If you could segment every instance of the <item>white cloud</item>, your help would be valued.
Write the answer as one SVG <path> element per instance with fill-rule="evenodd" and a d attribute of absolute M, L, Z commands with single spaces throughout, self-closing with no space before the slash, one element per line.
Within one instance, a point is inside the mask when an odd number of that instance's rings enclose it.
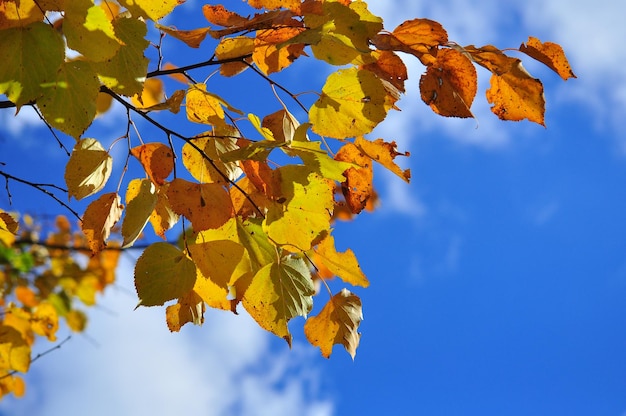
<path fill-rule="evenodd" d="M 333 405 L 319 390 L 319 375 L 312 365 L 319 351 L 296 344 L 291 351 L 284 345 L 276 346 L 271 335 L 265 332 L 245 314 L 239 316 L 219 311 L 207 311 L 205 324 L 201 327 L 183 327 L 181 333 L 169 333 L 164 320 L 164 308 L 140 308 L 135 311 L 136 297 L 125 291 L 108 291 L 101 301 L 105 309 L 91 309 L 90 335 L 98 346 L 77 334 L 59 350 L 54 351 L 34 364 L 27 382 L 27 396 L 21 400 L 6 399 L 0 403 L 0 414 L 27 414 L 33 416 L 54 414 L 95 416 L 117 414 L 121 415 L 162 414 L 241 415 L 256 414 L 271 408 L 271 415 L 301 415 L 324 416 L 333 414 Z M 118 274 L 120 281 L 127 281 L 131 275 L 129 265 Z"/>

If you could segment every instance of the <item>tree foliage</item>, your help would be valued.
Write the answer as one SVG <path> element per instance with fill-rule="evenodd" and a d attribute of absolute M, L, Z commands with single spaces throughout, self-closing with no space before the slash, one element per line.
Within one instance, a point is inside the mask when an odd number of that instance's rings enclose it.
<path fill-rule="evenodd" d="M 16 212 L 0 211 L 0 394 L 23 395 L 24 384 L 17 374 L 29 371 L 32 343 L 39 337 L 54 342 L 60 319 L 74 331 L 83 331 L 87 319 L 82 307 L 94 305 L 96 296 L 115 281 L 115 270 L 121 250 L 134 248 L 148 226 L 160 240 L 143 247 L 133 272 L 139 307 L 164 305 L 167 327 L 176 332 L 186 323 L 202 324 L 206 307 L 235 312 L 243 307 L 261 327 L 292 343 L 288 321 L 311 313 L 314 296 L 326 304 L 303 325 L 307 339 L 329 358 L 334 344 L 342 344 L 354 359 L 360 338 L 361 299 L 345 287 L 333 294 L 327 281 L 336 277 L 352 288 L 370 285 L 352 250 L 338 251 L 332 233 L 334 221 L 350 219 L 376 204 L 372 167 L 376 162 L 409 183 L 411 173 L 395 163 L 398 156 L 409 156 L 392 141 L 365 137 L 397 107 L 408 77 L 405 60 L 418 59 L 425 68 L 419 83 L 421 100 L 440 116 L 469 118 L 477 90 L 477 65 L 492 73 L 486 97 L 494 114 L 502 120 L 527 120 L 544 126 L 543 85 L 525 70 L 520 59 L 509 55 L 517 51 L 545 64 L 565 80 L 574 76 L 560 46 L 531 37 L 517 49 L 502 50 L 492 46 L 463 46 L 450 40 L 442 24 L 425 18 L 410 19 L 390 31 L 362 0 L 248 0 L 249 15 L 239 14 L 217 3 L 201 6 L 207 26 L 179 28 L 168 26 L 161 19 L 173 13 L 181 1 L 124 0 L 0 0 L 0 50 L 5 60 L 0 67 L 0 94 L 6 95 L 2 108 L 33 107 L 58 141 L 57 130 L 74 139 L 64 171 L 65 184 L 36 183 L 0 169 L 10 199 L 10 185 L 35 187 L 64 207 L 79 222 L 79 231 L 66 216 L 59 216 L 52 227 Z M 251 72 L 276 98 L 264 104 L 266 114 L 232 106 L 233 98 L 215 94 L 210 73 L 227 79 Z M 329 76 L 313 98 L 287 89 L 274 77 L 302 60 L 326 62 Z M 96 117 L 106 117 L 113 102 L 127 112 L 118 140 L 105 143 L 103 137 L 90 137 L 85 133 Z M 164 44 L 190 50 L 214 50 L 208 61 L 200 52 L 192 65 L 176 63 L 178 56 L 163 56 Z M 143 137 L 140 126 L 154 126 L 161 134 Z M 89 201 L 82 215 L 72 209 L 73 201 Z M 199 133 L 185 136 L 179 126 L 187 122 Z M 303 92 L 317 87 L 302 79 L 297 87 Z M 141 167 L 141 174 L 131 178 L 129 166 Z M 111 178 L 115 165 L 124 166 L 119 177 Z"/>

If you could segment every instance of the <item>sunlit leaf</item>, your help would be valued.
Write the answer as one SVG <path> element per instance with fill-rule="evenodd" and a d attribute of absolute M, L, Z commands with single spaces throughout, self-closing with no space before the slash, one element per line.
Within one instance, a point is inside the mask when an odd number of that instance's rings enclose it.
<path fill-rule="evenodd" d="M 161 305 L 170 300 L 182 297 L 192 290 L 196 279 L 196 268 L 192 260 L 176 247 L 168 243 L 158 242 L 149 246 L 138 259 L 135 266 L 135 285 L 139 300 L 138 306 L 152 306 Z"/>
<path fill-rule="evenodd" d="M 252 58 L 259 68 L 264 74 L 269 74 L 281 71 L 292 64 L 298 57 L 305 54 L 304 49 L 305 45 L 302 43 L 290 44 L 280 47 L 278 45 L 293 38 L 303 31 L 303 28 L 291 27 L 286 27 L 275 29 L 258 31 L 254 40 L 254 51 Z"/>
<path fill-rule="evenodd" d="M 96 115 L 96 102 L 100 86 L 97 76 L 92 67 L 89 63 L 80 61 L 64 62 L 60 68 L 54 81 L 43 86 L 42 96 L 38 101 L 38 105 L 43 115 L 50 125 L 68 134 L 77 138 L 89 127 Z"/>
<path fill-rule="evenodd" d="M 131 246 L 139 236 L 148 222 L 153 211 L 156 206 L 158 198 L 156 194 L 156 189 L 153 183 L 149 180 L 134 179 L 129 184 L 127 190 L 125 199 L 126 203 L 126 209 L 121 231 L 124 239 L 122 245 L 123 248 Z"/>
<path fill-rule="evenodd" d="M 139 160 L 151 181 L 157 185 L 164 185 L 166 178 L 172 173 L 174 166 L 174 156 L 170 147 L 162 143 L 155 142 L 141 145 L 131 149 L 131 154 Z"/>
<path fill-rule="evenodd" d="M 193 229 L 197 232 L 204 230 L 218 228 L 234 216 L 234 211 L 230 197 L 228 193 L 224 187 L 218 184 L 198 184 L 177 178 L 170 183 L 167 194 L 172 210 L 178 214 L 184 216 L 191 221 Z"/>
<path fill-rule="evenodd" d="M 314 289 L 309 270 L 306 264 L 302 259 L 292 258 L 282 258 L 280 262 L 268 264 L 259 270 L 255 275 L 243 298 L 243 305 L 253 319 L 263 328 L 286 340 L 291 345 L 291 336 L 287 324 L 291 319 L 297 316 L 306 316 L 312 308 L 312 297 Z"/>
<path fill-rule="evenodd" d="M 98 192 L 104 187 L 110 176 L 112 168 L 112 158 L 97 140 L 92 138 L 86 138 L 78 141 L 75 145 L 65 170 L 65 179 L 68 190 L 69 198 L 74 197 L 78 200 Z"/>
<path fill-rule="evenodd" d="M 135 107 L 144 109 L 158 104 L 162 102 L 164 98 L 163 83 L 159 78 L 149 78 L 144 82 L 142 91 L 131 98 L 131 102 Z"/>
<path fill-rule="evenodd" d="M 222 161 L 222 155 L 231 151 L 238 149 L 237 138 L 239 134 L 236 129 L 229 126 L 225 126 L 211 133 L 205 133 L 199 137 L 185 144 L 182 149 L 182 159 L 183 163 L 187 169 L 196 180 L 205 183 L 228 183 L 237 179 L 243 173 L 238 162 Z"/>
<path fill-rule="evenodd" d="M 120 4 L 128 9 L 135 16 L 139 16 L 151 19 L 151 20 L 156 21 L 170 14 L 174 8 L 186 0 L 162 0 L 158 1 L 148 0 L 119 0 Z"/>
<path fill-rule="evenodd" d="M 351 143 L 347 143 L 336 154 L 335 159 L 342 161 L 349 162 L 354 164 L 343 173 L 345 179 L 342 183 L 342 192 L 351 213 L 358 214 L 365 208 L 370 198 L 374 195 L 373 180 L 373 166 L 371 158 L 363 154 L 355 144 Z"/>
<path fill-rule="evenodd" d="M 255 48 L 254 40 L 251 37 L 239 36 L 238 37 L 228 38 L 223 38 L 215 49 L 216 58 L 221 61 L 233 60 L 233 62 L 226 62 L 220 65 L 220 71 L 221 75 L 230 77 L 238 74 L 248 68 L 248 65 L 244 62 L 251 62 L 251 56 Z"/>
<path fill-rule="evenodd" d="M 315 250 L 316 255 L 323 263 L 326 267 L 345 282 L 355 286 L 369 287 L 369 282 L 359 266 L 357 259 L 352 250 L 348 249 L 344 252 L 338 252 L 335 247 L 334 239 L 331 235 L 327 235 L 320 243 Z"/>
<path fill-rule="evenodd" d="M 0 29 L 5 29 L 15 27 L 23 27 L 35 22 L 39 22 L 43 20 L 43 14 L 37 4 L 32 0 L 22 0 L 18 1 L 0 1 Z"/>
<path fill-rule="evenodd" d="M 189 30 L 180 30 L 170 27 L 164 26 L 159 24 L 155 24 L 155 27 L 165 33 L 183 42 L 188 46 L 194 48 L 199 48 L 201 44 L 204 40 L 206 38 L 207 34 L 211 32 L 210 28 L 200 28 Z"/>
<path fill-rule="evenodd" d="M 173 210 L 170 205 L 168 196 L 167 195 L 167 190 L 170 184 L 166 184 L 158 188 L 157 195 L 157 202 L 150 217 L 150 222 L 156 234 L 165 240 L 165 232 L 173 227 L 179 221 L 179 216 Z"/>
<path fill-rule="evenodd" d="M 317 316 L 313 316 L 308 319 L 304 326 L 305 334 L 310 343 L 320 348 L 322 354 L 325 358 L 329 358 L 332 352 L 333 345 L 338 344 L 342 344 L 354 360 L 361 335 L 358 331 L 360 323 L 363 318 L 361 299 L 346 289 L 342 289 L 341 291 L 332 297 Z"/>
<path fill-rule="evenodd" d="M 367 134 L 386 117 L 387 113 L 393 104 L 389 99 L 381 80 L 369 71 L 352 68 L 337 71 L 329 76 L 322 90 L 322 95 L 311 108 L 309 115 L 313 131 L 320 135 L 335 138 L 346 138 Z"/>
<path fill-rule="evenodd" d="M 3 30 L 0 39 L 0 50 L 4 51 L 3 58 L 3 63 L 0 67 L 0 94 L 6 94 L 9 100 L 19 107 L 38 98 L 42 93 L 41 85 L 55 81 L 56 73 L 64 58 L 64 42 L 60 35 L 51 27 L 44 23 L 36 22 L 25 27 L 19 27 Z"/>
<path fill-rule="evenodd" d="M 395 163 L 394 159 L 398 156 L 409 156 L 410 152 L 401 153 L 397 151 L 397 147 L 395 142 L 386 142 L 382 139 L 378 139 L 373 142 L 362 137 L 357 137 L 354 143 L 364 155 L 366 155 L 371 159 L 379 163 L 401 178 L 408 183 L 411 176 L 410 169 L 403 170 Z"/>
<path fill-rule="evenodd" d="M 31 348 L 23 338 L 19 331 L 11 326 L 0 324 L 0 368 L 4 368 L 21 372 L 27 372 L 30 366 L 31 358 L 30 360 Z"/>
<path fill-rule="evenodd" d="M 80 53 L 89 60 L 99 62 L 113 57 L 119 49 L 122 43 L 116 36 L 111 17 L 107 15 L 105 9 L 89 0 L 72 0 L 65 3 L 65 14 L 63 24 L 63 32 L 66 38 L 68 47 Z"/>
<path fill-rule="evenodd" d="M 102 195 L 88 206 L 83 216 L 81 227 L 86 238 L 90 249 L 95 254 L 103 249 L 113 227 L 121 217 L 123 208 L 119 195 L 115 193 L 108 193 Z"/>
<path fill-rule="evenodd" d="M 56 333 L 59 327 L 57 310 L 49 303 L 41 303 L 36 307 L 31 319 L 32 323 L 32 328 L 35 333 L 41 336 L 45 336 L 48 340 L 52 342 L 56 340 Z"/>
<path fill-rule="evenodd" d="M 186 295 L 178 299 L 177 303 L 166 308 L 166 322 L 170 331 L 173 332 L 179 332 L 182 326 L 188 323 L 192 323 L 195 325 L 203 325 L 205 308 L 203 301 L 193 289 Z"/>
<path fill-rule="evenodd" d="M 562 47 L 556 43 L 548 42 L 543 43 L 538 39 L 534 37 L 529 37 L 528 41 L 524 44 L 520 45 L 519 50 L 531 57 L 543 63 L 558 74 L 562 79 L 566 80 L 570 78 L 576 78 L 569 64 Z"/>

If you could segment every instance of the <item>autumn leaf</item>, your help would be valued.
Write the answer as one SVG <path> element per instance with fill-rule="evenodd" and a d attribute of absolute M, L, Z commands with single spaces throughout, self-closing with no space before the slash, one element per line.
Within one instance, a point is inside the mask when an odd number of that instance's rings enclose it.
<path fill-rule="evenodd" d="M 0 243 L 1 243 L 8 247 L 12 246 L 16 238 L 17 232 L 19 228 L 19 224 L 14 217 L 0 209 Z"/>
<path fill-rule="evenodd" d="M 421 98 L 436 113 L 443 116 L 464 118 L 473 117 L 470 109 L 477 90 L 477 75 L 473 64 L 464 54 L 453 49 L 444 49 L 439 51 L 434 62 L 427 67 L 427 71 L 420 79 Z"/>
<path fill-rule="evenodd" d="M 556 43 L 548 42 L 543 43 L 538 39 L 534 37 L 529 37 L 528 41 L 524 44 L 520 45 L 519 50 L 531 57 L 541 62 L 557 73 L 564 81 L 570 78 L 576 78 L 569 64 L 562 47 Z"/>
<path fill-rule="evenodd" d="M 103 189 L 110 176 L 112 168 L 112 159 L 108 153 L 96 139 L 90 138 L 85 138 L 78 141 L 75 145 L 65 170 L 65 179 L 68 190 L 69 198 L 73 197 L 79 200 L 96 193 Z"/>
<path fill-rule="evenodd" d="M 156 78 L 149 78 L 144 82 L 142 91 L 138 94 L 134 95 L 131 99 L 131 103 L 138 108 L 147 108 L 155 105 L 163 101 L 164 98 L 163 83 L 160 79 Z"/>
<path fill-rule="evenodd" d="M 448 42 L 448 37 L 447 33 L 440 23 L 429 19 L 419 18 L 405 21 L 393 30 L 392 34 L 380 33 L 371 41 L 379 50 L 387 50 L 400 51 L 414 55 L 419 58 L 422 63 L 426 65 L 431 62 L 438 46 L 442 46 Z"/>
<path fill-rule="evenodd" d="M 352 68 L 337 71 L 329 76 L 324 86 L 320 97 L 311 108 L 309 116 L 313 131 L 319 135 L 341 139 L 367 134 L 386 117 L 387 113 L 392 107 L 393 103 L 388 97 L 381 80 L 369 71 Z"/>
<path fill-rule="evenodd" d="M 33 0 L 22 0 L 18 2 L 10 1 L 4 1 L 0 2 L 0 29 L 6 29 L 16 27 L 24 27 L 35 22 L 40 22 L 43 18 L 43 14 L 40 8 Z"/>
<path fill-rule="evenodd" d="M 305 45 L 301 43 L 282 45 L 281 44 L 293 38 L 303 31 L 303 28 L 293 27 L 286 27 L 275 29 L 258 31 L 254 40 L 254 48 L 252 58 L 262 72 L 269 74 L 279 72 L 291 65 L 297 58 L 305 54 L 304 49 Z"/>
<path fill-rule="evenodd" d="M 290 346 L 292 338 L 287 326 L 288 321 L 297 316 L 306 316 L 312 308 L 312 297 L 314 289 L 309 270 L 305 262 L 298 258 L 283 258 L 278 262 L 269 264 L 260 269 L 255 275 L 243 298 L 243 305 L 253 319 L 263 328 L 286 340 Z"/>
<path fill-rule="evenodd" d="M 133 15 L 148 18 L 156 22 L 157 21 L 171 13 L 175 7 L 184 2 L 184 0 L 163 0 L 159 1 L 147 0 L 119 0 L 120 4 L 128 9 Z"/>
<path fill-rule="evenodd" d="M 371 159 L 379 163 L 408 183 L 411 176 L 410 169 L 403 170 L 395 163 L 394 159 L 398 156 L 409 156 L 410 152 L 399 153 L 395 142 L 386 142 L 382 139 L 378 139 L 374 141 L 370 141 L 362 137 L 357 137 L 354 143 L 364 155 L 366 155 Z"/>
<path fill-rule="evenodd" d="M 135 147 L 130 150 L 132 155 L 139 160 L 151 181 L 156 185 L 163 185 L 173 170 L 174 166 L 174 156 L 171 148 L 163 143 L 155 142 Z"/>
<path fill-rule="evenodd" d="M 369 282 L 361 270 L 355 255 L 352 250 L 348 249 L 344 252 L 338 252 L 335 247 L 334 239 L 331 235 L 327 235 L 319 244 L 315 250 L 316 255 L 328 269 L 345 282 L 355 286 L 369 287 Z"/>
<path fill-rule="evenodd" d="M 516 65 L 512 67 L 510 71 L 506 72 L 501 75 L 492 75 L 490 83 L 490 87 L 486 92 L 488 102 L 492 104 L 491 111 L 503 120 L 519 121 L 525 119 L 544 126 L 545 102 L 543 92 L 543 86 L 541 82 L 531 76 L 522 66 L 521 61 L 517 60 Z"/>
<path fill-rule="evenodd" d="M 167 195 L 167 190 L 170 184 L 165 184 L 157 189 L 157 202 L 151 215 L 149 220 L 156 234 L 165 240 L 165 232 L 172 228 L 179 220 L 179 216 L 173 210 L 170 205 L 168 196 Z"/>
<path fill-rule="evenodd" d="M 196 232 L 204 230 L 218 228 L 234 216 L 234 211 L 230 197 L 224 187 L 218 184 L 197 184 L 178 178 L 171 182 L 167 191 L 167 196 L 172 210 L 178 214 L 184 216 L 190 220 L 193 228 Z"/>
<path fill-rule="evenodd" d="M 83 216 L 81 227 L 86 238 L 90 249 L 95 254 L 103 249 L 113 227 L 121 217 L 123 208 L 119 196 L 115 193 L 108 193 L 102 195 L 88 206 Z"/>
<path fill-rule="evenodd" d="M 192 260 L 176 247 L 168 243 L 160 242 L 149 245 L 138 259 L 135 266 L 135 285 L 139 300 L 138 306 L 152 306 L 161 305 L 170 300 L 182 297 L 192 290 L 196 279 L 196 268 Z"/>
<path fill-rule="evenodd" d="M 354 164 L 343 173 L 345 179 L 342 183 L 341 189 L 351 213 L 358 214 L 366 207 L 367 203 L 374 194 L 373 181 L 373 167 L 371 162 L 371 158 L 363 154 L 355 144 L 351 143 L 347 143 L 335 154 L 335 159 L 342 161 L 349 162 Z"/>
<path fill-rule="evenodd" d="M 173 332 L 179 332 L 182 326 L 190 322 L 196 325 L 202 325 L 204 321 L 205 306 L 203 301 L 193 289 L 186 295 L 178 299 L 177 303 L 166 308 L 166 322 L 170 331 Z"/>
<path fill-rule="evenodd" d="M 64 42 L 60 35 L 50 26 L 41 22 L 36 22 L 24 27 L 19 27 L 3 30 L 0 39 L 0 50 L 4 51 L 4 60 L 0 68 L 0 94 L 5 94 L 11 102 L 16 104 L 18 108 L 27 103 L 36 100 L 42 93 L 42 86 L 55 80 L 57 71 L 64 59 Z"/>
<path fill-rule="evenodd" d="M 404 83 L 408 78 L 407 69 L 403 61 L 398 55 L 391 51 L 386 51 L 373 51 L 372 56 L 375 61 L 364 64 L 362 68 L 372 72 L 377 75 L 377 77 L 392 84 L 398 91 L 403 92 L 405 91 Z"/>
<path fill-rule="evenodd" d="M 226 103 L 217 96 L 206 91 L 206 84 L 196 84 L 189 87 L 186 97 L 186 112 L 188 120 L 193 122 L 219 126 L 225 126 L 225 114 L 223 106 Z"/>
<path fill-rule="evenodd" d="M 59 327 L 58 320 L 58 315 L 54 306 L 49 303 L 40 303 L 35 309 L 31 319 L 32 323 L 32 328 L 35 333 L 41 336 L 45 336 L 48 340 L 52 342 L 56 341 L 56 333 Z"/>
<path fill-rule="evenodd" d="M 216 58 L 221 61 L 234 60 L 233 62 L 225 62 L 220 65 L 220 71 L 221 75 L 229 77 L 236 75 L 248 68 L 248 65 L 244 62 L 249 62 L 252 60 L 251 56 L 255 48 L 254 40 L 251 37 L 239 36 L 238 37 L 228 38 L 223 38 L 215 49 Z"/>
<path fill-rule="evenodd" d="M 223 5 L 211 5 L 207 4 L 201 7 L 206 20 L 215 25 L 225 27 L 236 27 L 245 25 L 249 20 L 237 14 L 237 13 L 226 10 Z"/>
<path fill-rule="evenodd" d="M 149 180 L 134 179 L 129 184 L 127 190 L 125 199 L 126 203 L 126 209 L 121 231 L 123 238 L 122 248 L 131 247 L 139 237 L 149 220 L 158 200 L 154 184 Z"/>
<path fill-rule="evenodd" d="M 226 184 L 236 180 L 243 173 L 237 161 L 223 161 L 221 156 L 227 153 L 239 149 L 238 140 L 239 133 L 233 128 L 229 126 L 225 126 L 217 129 L 212 132 L 205 133 L 196 138 L 192 139 L 183 146 L 182 151 L 182 160 L 184 165 L 194 178 L 199 181 L 205 183 L 213 183 Z"/>
<path fill-rule="evenodd" d="M 65 3 L 65 13 L 63 23 L 63 32 L 66 38 L 68 47 L 80 53 L 90 61 L 101 62 L 114 56 L 120 48 L 123 42 L 116 36 L 111 17 L 106 13 L 105 9 L 88 0 L 73 0 Z"/>
<path fill-rule="evenodd" d="M 183 42 L 190 47 L 195 48 L 199 48 L 201 44 L 205 39 L 207 35 L 211 32 L 210 28 L 200 28 L 189 30 L 180 30 L 170 27 L 164 26 L 159 24 L 155 24 L 155 27 L 165 33 Z"/>
<path fill-rule="evenodd" d="M 363 317 L 361 300 L 346 289 L 342 289 L 340 292 L 333 296 L 318 315 L 308 318 L 304 326 L 305 334 L 310 343 L 320 348 L 322 354 L 325 358 L 329 358 L 332 352 L 333 345 L 338 344 L 342 344 L 354 360 L 361 335 L 357 330 Z"/>
<path fill-rule="evenodd" d="M 19 371 L 24 373 L 28 371 L 31 361 L 30 357 L 31 349 L 18 330 L 10 326 L 0 324 L 0 368 L 4 368 L 12 370 Z"/>

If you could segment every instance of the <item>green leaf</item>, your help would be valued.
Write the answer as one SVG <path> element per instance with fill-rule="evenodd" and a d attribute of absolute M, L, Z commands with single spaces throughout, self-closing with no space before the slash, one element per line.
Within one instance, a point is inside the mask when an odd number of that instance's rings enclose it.
<path fill-rule="evenodd" d="M 168 243 L 160 242 L 151 245 L 144 251 L 137 261 L 135 268 L 135 285 L 139 300 L 138 306 L 152 306 L 161 305 L 170 300 L 180 298 L 193 289 L 196 278 L 196 268 L 192 260 L 176 247 Z"/>
<path fill-rule="evenodd" d="M 322 90 L 321 96 L 311 108 L 309 115 L 313 131 L 319 135 L 339 139 L 360 136 L 371 132 L 386 116 L 393 103 L 388 97 L 382 81 L 369 71 L 350 68 L 337 71 L 329 76 Z"/>
<path fill-rule="evenodd" d="M 128 18 L 117 18 L 113 23 L 116 35 L 124 44 L 111 59 L 98 63 L 98 73 L 103 84 L 121 95 L 130 96 L 140 93 L 143 89 L 143 84 L 147 72 L 148 60 L 144 55 L 144 50 L 148 47 L 149 43 L 145 38 L 147 32 L 147 28 L 145 22 L 136 19 Z"/>
<path fill-rule="evenodd" d="M 104 187 L 110 176 L 112 168 L 112 158 L 97 140 L 92 138 L 86 138 L 77 142 L 66 166 L 65 173 L 65 179 L 68 190 L 68 194 L 69 198 L 74 197 L 78 200 L 98 192 Z"/>
<path fill-rule="evenodd" d="M 291 346 L 291 336 L 287 325 L 289 320 L 297 316 L 306 316 L 312 308 L 312 296 L 315 292 L 309 269 L 303 259 L 288 257 L 267 265 L 258 271 L 247 289 L 243 298 L 244 307 L 257 323 L 263 328 L 286 340 Z"/>
<path fill-rule="evenodd" d="M 0 51 L 2 51 L 3 61 L 0 67 L 0 94 L 6 94 L 9 100 L 15 104 L 18 108 L 27 103 L 38 99 L 42 93 L 42 84 L 51 82 L 55 79 L 57 70 L 64 59 L 65 44 L 59 33 L 50 26 L 41 22 L 37 22 L 25 27 L 19 27 L 3 30 L 0 39 Z"/>
<path fill-rule="evenodd" d="M 65 16 L 63 23 L 63 32 L 66 37 L 68 47 L 80 53 L 89 60 L 94 61 L 102 61 L 110 58 L 114 56 L 120 47 L 121 41 L 117 39 L 113 25 L 107 16 L 105 10 L 99 5 L 94 5 L 92 1 L 88 0 L 74 0 L 66 2 Z"/>
<path fill-rule="evenodd" d="M 38 101 L 38 106 L 49 124 L 70 135 L 77 138 L 88 128 L 96 115 L 96 102 L 99 92 L 100 84 L 94 71 L 89 63 L 82 61 L 63 62 L 58 72 L 55 81 L 44 85 L 43 95 Z"/>

